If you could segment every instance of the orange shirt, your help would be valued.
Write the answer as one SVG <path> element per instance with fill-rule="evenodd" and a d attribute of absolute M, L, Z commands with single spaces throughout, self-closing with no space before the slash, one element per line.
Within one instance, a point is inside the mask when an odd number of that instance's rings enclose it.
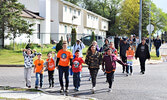
<path fill-rule="evenodd" d="M 74 58 L 73 57 L 72 53 L 71 52 L 67 50 L 68 51 L 63 51 L 63 49 L 62 49 L 60 50 L 59 50 L 57 54 L 57 58 L 60 58 L 59 63 L 59 65 L 64 67 L 69 66 L 70 62 L 70 59 Z"/>
<path fill-rule="evenodd" d="M 42 75 L 44 71 L 43 69 L 44 65 L 42 64 L 44 64 L 44 60 L 40 59 L 42 60 L 37 59 L 34 61 L 35 69 L 35 73 L 40 73 L 40 71 Z"/>
<path fill-rule="evenodd" d="M 126 53 L 127 56 L 132 55 L 130 56 L 134 56 L 134 51 L 132 50 L 127 50 Z"/>
<path fill-rule="evenodd" d="M 52 57 L 49 61 L 49 59 L 46 60 L 48 63 L 47 67 L 49 71 L 53 71 L 55 68 L 55 63 Z"/>

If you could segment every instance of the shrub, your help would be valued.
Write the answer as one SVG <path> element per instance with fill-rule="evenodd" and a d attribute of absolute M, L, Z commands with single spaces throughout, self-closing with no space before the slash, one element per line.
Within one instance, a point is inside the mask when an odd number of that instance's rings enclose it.
<path fill-rule="evenodd" d="M 71 40 L 71 46 L 73 46 L 76 42 L 76 29 L 74 27 L 71 32 L 72 39 Z"/>
<path fill-rule="evenodd" d="M 57 45 L 56 46 L 56 50 L 57 52 L 62 49 L 63 41 L 63 37 L 61 37 L 61 39 Z"/>

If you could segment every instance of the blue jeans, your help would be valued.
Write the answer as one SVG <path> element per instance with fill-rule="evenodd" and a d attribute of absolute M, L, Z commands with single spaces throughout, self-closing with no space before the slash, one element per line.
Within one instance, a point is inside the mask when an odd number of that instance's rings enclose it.
<path fill-rule="evenodd" d="M 132 68 L 133 62 L 131 61 L 127 61 L 128 66 L 126 68 L 126 72 L 129 73 L 129 68 L 131 73 L 132 73 L 133 69 Z"/>
<path fill-rule="evenodd" d="M 156 56 L 159 57 L 159 48 L 156 48 Z"/>
<path fill-rule="evenodd" d="M 78 89 L 80 86 L 80 72 L 74 72 L 73 75 L 73 83 L 74 87 Z"/>
<path fill-rule="evenodd" d="M 63 72 L 65 75 L 65 79 L 66 83 L 65 87 L 68 88 L 69 82 L 69 66 L 64 67 L 62 66 L 58 66 L 59 74 L 59 78 L 60 86 L 63 87 L 64 87 L 63 82 Z"/>
<path fill-rule="evenodd" d="M 39 78 L 40 80 L 40 87 L 42 87 L 43 83 L 43 74 L 39 73 L 36 73 L 36 76 L 35 87 L 38 87 L 39 83 Z"/>

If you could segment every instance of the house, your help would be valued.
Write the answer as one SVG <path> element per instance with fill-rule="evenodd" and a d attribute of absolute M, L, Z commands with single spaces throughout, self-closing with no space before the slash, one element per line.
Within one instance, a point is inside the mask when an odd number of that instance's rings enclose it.
<path fill-rule="evenodd" d="M 50 41 L 53 40 L 59 41 L 62 36 L 64 39 L 65 40 L 70 37 L 71 32 L 72 28 L 75 28 L 77 33 L 77 37 L 78 39 L 82 37 L 87 35 L 91 35 L 92 32 L 95 32 L 96 35 L 104 36 L 105 38 L 106 34 L 106 31 L 108 31 L 108 22 L 109 20 L 99 15 L 68 2 L 63 0 L 19 0 L 17 1 L 21 3 L 26 6 L 24 7 L 28 10 L 23 11 L 22 17 L 30 23 L 36 23 L 33 27 L 34 30 L 33 35 L 29 37 L 28 39 L 26 35 L 22 35 L 21 37 L 16 38 L 16 43 L 28 43 L 28 40 L 33 43 L 44 44 L 50 44 Z M 5 45 L 9 45 L 12 41 L 8 39 L 5 40 Z"/>

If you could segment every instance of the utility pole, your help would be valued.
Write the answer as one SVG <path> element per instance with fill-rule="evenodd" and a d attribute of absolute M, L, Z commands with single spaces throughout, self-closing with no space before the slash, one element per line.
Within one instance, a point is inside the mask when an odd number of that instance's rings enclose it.
<path fill-rule="evenodd" d="M 142 29 L 142 0 L 140 0 L 140 7 L 139 20 L 139 42 L 141 42 Z"/>
<path fill-rule="evenodd" d="M 151 28 L 151 0 L 150 0 L 149 11 L 149 50 L 151 50 L 151 31 L 152 33 Z"/>

